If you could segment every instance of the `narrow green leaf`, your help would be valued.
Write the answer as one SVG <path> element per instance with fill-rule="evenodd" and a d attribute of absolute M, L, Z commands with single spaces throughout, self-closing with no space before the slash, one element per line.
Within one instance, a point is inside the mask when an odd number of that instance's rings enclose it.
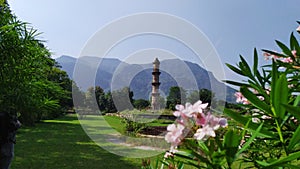
<path fill-rule="evenodd" d="M 276 64 L 274 60 L 272 60 L 272 73 L 271 71 L 272 76 L 271 89 L 270 96 L 271 104 L 273 104 L 273 103 L 276 98 L 274 97 L 274 93 L 277 80 L 279 75 L 277 74 L 279 74 Z"/>
<path fill-rule="evenodd" d="M 254 77 L 250 68 L 250 67 L 245 59 L 240 55 L 241 62 L 239 62 L 239 67 L 240 69 L 246 76 L 254 81 L 256 81 Z"/>
<path fill-rule="evenodd" d="M 227 63 L 226 62 L 226 66 L 236 73 L 241 75 L 244 76 L 246 75 L 239 69 L 234 66 Z"/>
<path fill-rule="evenodd" d="M 183 162 L 179 162 L 178 167 L 178 169 L 184 169 L 184 165 Z"/>
<path fill-rule="evenodd" d="M 253 70 L 254 75 L 257 75 L 258 73 L 258 56 L 256 48 L 254 50 L 254 57 Z"/>
<path fill-rule="evenodd" d="M 245 71 L 248 73 L 251 73 L 251 71 L 250 67 L 245 59 L 240 55 L 241 62 Z M 241 69 L 242 69 L 242 68 L 241 67 Z"/>
<path fill-rule="evenodd" d="M 162 162 L 161 160 L 162 164 L 163 164 L 167 166 L 169 166 L 169 163 L 167 161 L 163 160 Z"/>
<path fill-rule="evenodd" d="M 241 138 L 238 134 L 238 133 L 233 130 L 228 130 L 230 131 L 227 131 L 224 137 L 223 143 L 225 147 L 238 147 L 240 143 L 241 139 Z"/>
<path fill-rule="evenodd" d="M 299 138 L 300 134 L 300 124 L 294 133 L 291 139 L 287 149 L 288 149 L 289 152 L 291 152 L 295 145 L 299 143 L 300 141 L 300 136 Z"/>
<path fill-rule="evenodd" d="M 265 167 L 274 167 L 278 166 L 276 167 L 282 166 L 282 165 L 297 159 L 300 158 L 300 151 L 299 151 L 295 153 L 293 153 L 291 154 L 286 157 L 279 159 L 271 163 L 267 166 Z"/>
<path fill-rule="evenodd" d="M 258 164 L 264 167 L 271 165 L 270 164 L 266 162 L 262 161 L 256 161 Z"/>
<path fill-rule="evenodd" d="M 291 50 L 296 50 L 296 53 L 299 54 L 300 54 L 300 49 L 299 44 L 292 31 L 290 38 L 290 46 Z M 295 58 L 292 54 L 293 60 L 295 60 Z"/>
<path fill-rule="evenodd" d="M 258 70 L 256 73 L 256 76 L 260 84 L 260 86 L 265 86 L 264 78 Z"/>
<path fill-rule="evenodd" d="M 253 88 L 253 89 L 257 90 L 261 97 L 262 95 L 264 98 L 264 102 L 267 104 L 271 103 L 270 102 L 270 98 L 265 89 L 263 88 L 259 85 L 254 82 L 249 80 L 248 82 L 249 84 L 249 88 Z"/>
<path fill-rule="evenodd" d="M 223 82 L 233 85 L 238 86 L 245 86 L 249 87 L 249 85 L 245 83 L 235 82 L 237 81 L 224 80 Z"/>
<path fill-rule="evenodd" d="M 293 105 L 296 106 L 298 106 L 300 102 L 300 95 L 298 95 L 295 100 Z"/>
<path fill-rule="evenodd" d="M 209 148 L 207 147 L 203 141 L 198 141 L 198 144 L 201 149 L 205 154 L 209 155 L 210 151 L 209 153 Z"/>
<path fill-rule="evenodd" d="M 283 53 L 289 56 L 293 55 L 292 54 L 290 50 L 286 45 L 281 42 L 277 40 L 276 41 L 277 45 L 280 47 Z"/>
<path fill-rule="evenodd" d="M 155 167 L 157 169 L 158 169 L 159 161 L 158 157 L 156 160 Z"/>
<path fill-rule="evenodd" d="M 270 100 L 273 100 L 272 106 L 273 106 L 276 113 L 276 116 L 280 118 L 280 119 L 284 119 L 285 113 L 285 107 L 281 106 L 281 104 L 287 104 L 288 100 L 288 85 L 286 76 L 283 73 L 275 83 L 275 89 L 271 89 L 273 90 L 271 92 L 273 93 L 272 97 L 274 97 Z"/>
<path fill-rule="evenodd" d="M 236 157 L 236 153 L 238 149 L 240 144 L 241 138 L 239 134 L 233 130 L 228 130 L 230 131 L 227 131 L 224 137 L 223 144 L 226 151 L 225 152 L 227 162 L 230 167 L 231 165 L 234 161 L 237 156 Z"/>
<path fill-rule="evenodd" d="M 192 150 L 181 150 L 175 153 L 175 154 L 183 158 L 193 160 L 196 158 L 208 164 L 210 164 L 210 162 L 204 157 L 198 154 Z"/>
<path fill-rule="evenodd" d="M 286 57 L 286 56 L 277 52 L 272 51 L 263 49 L 262 51 L 263 51 L 272 55 L 274 55 L 280 57 Z"/>
<path fill-rule="evenodd" d="M 271 114 L 271 107 L 265 103 L 265 102 L 261 100 L 247 88 L 242 86 L 240 90 L 244 97 L 245 97 L 256 107 L 261 110 L 266 112 L 267 114 Z"/>
<path fill-rule="evenodd" d="M 262 122 L 257 129 L 255 131 L 250 138 L 244 145 L 237 153 L 236 155 L 237 157 L 249 147 L 250 145 L 259 134 L 262 128 L 263 124 Z"/>
<path fill-rule="evenodd" d="M 226 114 L 234 120 L 239 123 L 245 126 L 247 125 L 249 129 L 254 130 L 252 131 L 258 130 L 256 129 L 260 126 L 257 124 L 252 122 L 250 118 L 250 121 L 249 118 L 244 117 L 237 112 L 235 112 L 229 109 L 225 108 L 224 111 L 225 115 Z M 259 134 L 260 136 L 272 138 L 273 137 L 275 137 L 275 135 L 271 132 L 264 129 L 261 129 L 260 133 Z"/>

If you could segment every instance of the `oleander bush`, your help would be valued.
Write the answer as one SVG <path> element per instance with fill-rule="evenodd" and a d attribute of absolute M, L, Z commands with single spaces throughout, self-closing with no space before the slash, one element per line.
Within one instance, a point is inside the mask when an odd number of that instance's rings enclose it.
<path fill-rule="evenodd" d="M 238 104 L 238 108 L 232 109 L 224 108 L 224 117 L 217 116 L 209 107 L 207 103 L 199 101 L 194 104 L 186 103 L 186 105 L 177 105 L 173 114 L 178 117 L 174 124 L 170 124 L 167 128 L 168 132 L 165 136 L 165 140 L 172 146 L 166 153 L 160 165 L 152 166 L 143 163 L 143 168 L 157 168 L 167 166 L 167 168 L 183 168 L 188 165 L 198 168 L 224 169 L 231 168 L 298 168 L 300 155 L 300 128 L 299 124 L 300 116 L 300 89 L 299 84 L 300 74 L 300 47 L 296 37 L 293 32 L 290 36 L 289 46 L 277 40 L 276 43 L 281 51 L 277 52 L 272 50 L 263 50 L 262 55 L 267 60 L 263 66 L 259 66 L 259 53 L 254 48 L 253 61 L 253 65 L 249 65 L 244 57 L 240 55 L 240 60 L 236 66 L 228 64 L 227 65 L 231 70 L 245 78 L 242 82 L 226 80 L 228 84 L 234 85 L 239 87 L 239 91 L 235 93 Z M 300 25 L 296 30 L 300 33 Z"/>

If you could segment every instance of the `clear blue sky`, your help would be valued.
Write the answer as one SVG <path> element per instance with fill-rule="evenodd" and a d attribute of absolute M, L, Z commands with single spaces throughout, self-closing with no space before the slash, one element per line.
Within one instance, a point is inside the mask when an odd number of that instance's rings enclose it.
<path fill-rule="evenodd" d="M 280 0 L 229 0 L 225 1 L 219 0 L 150 0 L 111 0 L 107 1 L 93 0 L 85 1 L 63 0 L 8 0 L 12 10 L 21 20 L 31 23 L 34 28 L 43 33 L 40 38 L 47 41 L 47 46 L 53 53 L 53 57 L 58 57 L 62 55 L 69 55 L 74 57 L 78 57 L 82 49 L 90 37 L 107 24 L 121 17 L 142 12 L 159 12 L 166 13 L 177 16 L 184 19 L 193 24 L 204 33 L 215 47 L 223 63 L 236 64 L 239 60 L 239 54 L 243 55 L 248 60 L 252 59 L 253 48 L 278 50 L 275 44 L 274 39 L 279 40 L 284 42 L 288 42 L 290 33 L 296 29 L 298 25 L 295 21 L 300 20 L 299 8 L 300 4 L 300 0 L 290 0 L 286 1 Z M 144 39 L 148 39 L 145 43 L 139 43 L 144 41 L 138 37 L 135 39 L 129 40 L 118 48 L 110 53 L 111 56 L 118 57 L 122 55 L 129 55 L 139 50 L 150 48 L 159 48 L 180 55 L 190 55 L 189 51 L 180 44 L 169 39 L 161 41 L 172 45 L 159 45 L 152 41 L 155 37 L 145 36 Z M 228 69 L 225 69 L 225 73 L 228 78 L 239 78 L 231 73 Z M 264 63 L 263 56 L 260 61 Z"/>

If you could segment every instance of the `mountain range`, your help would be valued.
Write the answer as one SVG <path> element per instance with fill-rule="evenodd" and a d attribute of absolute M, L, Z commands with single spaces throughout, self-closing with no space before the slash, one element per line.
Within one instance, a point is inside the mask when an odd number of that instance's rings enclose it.
<path fill-rule="evenodd" d="M 62 70 L 66 71 L 70 78 L 74 79 L 73 72 L 76 72 L 76 76 L 79 76 L 87 80 L 82 80 L 78 86 L 84 91 L 91 86 L 99 86 L 106 91 L 112 91 L 120 89 L 124 87 L 130 87 L 134 94 L 134 99 L 149 99 L 151 94 L 152 86 L 152 75 L 153 65 L 152 63 L 144 64 L 133 64 L 127 63 L 115 58 L 103 58 L 88 56 L 79 58 L 79 59 L 69 56 L 64 55 L 56 59 Z M 163 96 L 167 96 L 169 92 L 170 87 L 175 86 L 179 86 L 183 88 L 188 92 L 205 88 L 213 91 L 217 99 L 224 100 L 228 102 L 235 102 L 234 94 L 236 90 L 217 80 L 212 73 L 206 70 L 197 64 L 188 61 L 184 61 L 177 59 L 169 59 L 160 61 L 160 93 Z M 87 82 L 92 79 L 96 82 L 92 85 Z M 95 77 L 90 73 L 96 71 Z"/>

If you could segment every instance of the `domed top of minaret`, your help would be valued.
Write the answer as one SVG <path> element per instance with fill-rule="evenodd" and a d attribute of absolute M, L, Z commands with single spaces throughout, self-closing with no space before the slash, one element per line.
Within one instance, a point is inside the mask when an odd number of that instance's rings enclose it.
<path fill-rule="evenodd" d="M 159 58 L 155 58 L 154 62 L 152 63 L 155 64 L 159 65 L 160 63 L 158 59 Z"/>

